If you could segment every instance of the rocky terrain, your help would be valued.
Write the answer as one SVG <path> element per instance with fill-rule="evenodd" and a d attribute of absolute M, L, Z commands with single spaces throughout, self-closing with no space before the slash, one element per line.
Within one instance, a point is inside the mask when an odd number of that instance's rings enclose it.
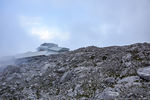
<path fill-rule="evenodd" d="M 6 68 L 0 74 L 0 100 L 150 100 L 150 43 L 138 43 L 134 44 L 125 46 L 114 46 L 101 48 L 93 46 L 82 48 L 72 51 L 64 52 L 66 53 L 55 54 L 47 56 L 39 56 L 26 58 L 18 59 L 14 65 L 10 65 Z"/>

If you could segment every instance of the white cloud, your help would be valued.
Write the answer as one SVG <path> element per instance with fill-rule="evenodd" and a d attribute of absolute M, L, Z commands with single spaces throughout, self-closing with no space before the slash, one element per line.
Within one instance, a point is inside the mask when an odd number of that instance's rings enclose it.
<path fill-rule="evenodd" d="M 56 28 L 52 28 L 40 27 L 32 27 L 31 32 L 32 35 L 37 36 L 39 36 L 37 37 L 41 40 L 46 40 L 44 41 L 59 39 L 64 40 L 68 40 L 69 38 L 69 32 L 63 32 Z"/>
<path fill-rule="evenodd" d="M 48 25 L 44 24 L 41 17 L 32 17 L 20 16 L 20 23 L 22 27 L 26 30 L 28 31 L 26 32 L 30 33 L 28 34 L 34 37 L 37 37 L 39 40 L 44 41 L 49 41 L 56 40 L 60 39 L 58 40 L 62 40 L 64 41 L 69 39 L 70 35 L 70 33 L 65 31 L 62 31 L 60 28 L 56 27 L 49 27 Z"/>
<path fill-rule="evenodd" d="M 46 29 L 41 29 L 34 27 L 33 26 L 31 30 L 30 30 L 32 35 L 34 36 L 38 36 L 41 40 L 47 40 L 53 38 L 53 36 L 50 37 L 49 31 Z"/>

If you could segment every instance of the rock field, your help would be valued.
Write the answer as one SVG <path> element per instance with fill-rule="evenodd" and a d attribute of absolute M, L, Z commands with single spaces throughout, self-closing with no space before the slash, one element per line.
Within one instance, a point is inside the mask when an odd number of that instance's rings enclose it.
<path fill-rule="evenodd" d="M 10 65 L 5 68 L 3 72 L 0 73 L 0 100 L 150 100 L 150 43 L 137 43 L 132 45 L 120 46 L 114 46 L 101 48 L 93 46 L 82 48 L 72 51 L 64 52 L 66 53 L 55 54 L 47 56 L 41 56 L 33 57 L 18 59 L 14 65 Z"/>

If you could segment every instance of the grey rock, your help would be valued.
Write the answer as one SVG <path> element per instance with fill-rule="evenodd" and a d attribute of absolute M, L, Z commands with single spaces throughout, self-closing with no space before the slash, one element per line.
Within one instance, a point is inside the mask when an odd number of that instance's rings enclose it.
<path fill-rule="evenodd" d="M 66 92 L 68 92 L 67 95 L 71 97 L 73 97 L 74 96 L 73 89 L 71 89 Z"/>
<path fill-rule="evenodd" d="M 115 83 L 115 78 L 111 77 L 109 77 L 104 80 L 108 83 Z"/>
<path fill-rule="evenodd" d="M 60 73 L 64 73 L 66 70 L 67 69 L 63 67 L 61 68 L 56 70 L 55 72 Z"/>
<path fill-rule="evenodd" d="M 121 84 L 119 83 L 132 83 L 140 80 L 141 79 L 137 76 L 129 76 L 131 77 L 127 77 L 122 79 L 117 82 L 117 83 Z"/>
<path fill-rule="evenodd" d="M 108 90 L 107 89 L 103 91 L 97 98 L 97 99 L 102 100 L 112 100 L 116 99 L 119 95 L 119 93 L 114 91 Z"/>
<path fill-rule="evenodd" d="M 66 71 L 68 72 L 64 73 L 60 80 L 60 83 L 66 82 L 66 81 L 70 80 L 73 75 L 73 71 Z"/>
<path fill-rule="evenodd" d="M 131 45 L 123 46 L 114 46 L 101 48 L 93 46 L 81 48 L 73 51 L 62 53 L 58 52 L 60 48 L 55 49 L 56 45 L 48 47 L 48 43 L 40 46 L 47 46 L 47 49 L 53 48 L 53 50 L 57 51 L 57 54 L 44 56 L 40 55 L 36 56 L 31 56 L 27 58 L 22 58 L 17 60 L 15 64 L 7 67 L 0 73 L 0 100 L 129 100 L 127 99 L 134 100 L 143 100 L 143 98 L 149 100 L 150 96 L 150 82 L 143 80 L 146 75 L 146 80 L 147 78 L 149 67 L 145 69 L 146 68 L 139 68 L 141 67 L 150 65 L 150 61 L 149 57 L 150 53 L 150 43 L 139 43 Z M 137 73 L 140 73 L 137 77 Z"/>
<path fill-rule="evenodd" d="M 150 66 L 144 68 L 140 68 L 137 70 L 137 74 L 142 78 L 146 80 L 150 81 Z"/>

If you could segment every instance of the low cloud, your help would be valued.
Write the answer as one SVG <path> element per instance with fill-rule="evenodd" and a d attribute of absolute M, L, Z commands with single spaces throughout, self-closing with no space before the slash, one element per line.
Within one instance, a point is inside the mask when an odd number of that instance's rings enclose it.
<path fill-rule="evenodd" d="M 21 16 L 20 19 L 20 23 L 22 27 L 26 30 L 28 34 L 34 38 L 38 37 L 37 38 L 41 41 L 44 42 L 48 41 L 52 41 L 58 39 L 63 41 L 67 41 L 70 37 L 70 33 L 66 31 L 63 31 L 59 28 L 55 27 L 51 27 L 47 25 L 42 22 L 42 18 L 40 17 L 31 17 Z"/>
<path fill-rule="evenodd" d="M 140 42 L 150 42 L 150 27 L 149 29 L 150 23 L 150 0 L 10 0 L 8 3 L 8 0 L 0 0 L 0 14 L 1 12 L 0 21 L 0 43 L 1 51 L 0 55 L 11 54 L 16 53 L 16 51 L 21 52 L 28 50 L 33 50 L 43 42 L 53 42 L 65 47 L 72 49 L 76 49 L 80 47 L 92 45 L 98 46 L 123 45 L 135 43 Z"/>
<path fill-rule="evenodd" d="M 31 29 L 31 33 L 30 31 L 31 35 L 36 36 L 41 40 L 44 41 L 49 41 L 57 39 L 64 40 L 64 41 L 69 39 L 69 32 L 63 32 L 58 29 L 54 28 L 39 27 L 32 27 Z"/>

